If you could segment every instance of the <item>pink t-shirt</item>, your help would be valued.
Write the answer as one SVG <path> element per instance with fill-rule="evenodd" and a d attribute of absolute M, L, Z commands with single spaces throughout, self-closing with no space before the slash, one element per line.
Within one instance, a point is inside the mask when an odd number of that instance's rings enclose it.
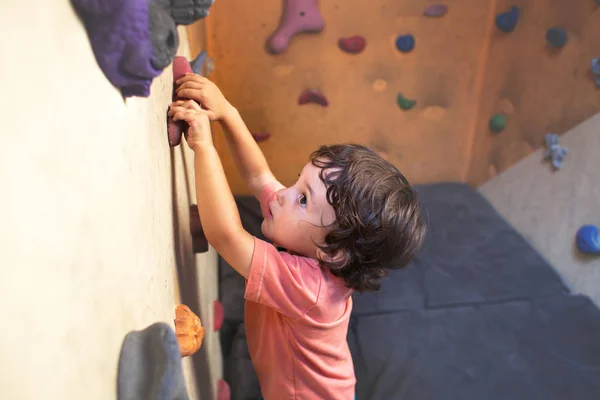
<path fill-rule="evenodd" d="M 264 400 L 353 400 L 356 382 L 353 363 L 347 342 L 347 333 L 352 304 L 352 290 L 346 287 L 343 280 L 334 276 L 315 260 L 279 251 L 272 245 L 255 237 L 255 245 L 245 295 L 245 323 L 248 346 L 252 361 L 258 376 Z M 260 200 L 264 216 L 264 203 L 273 190 L 278 190 L 282 185 L 270 185 L 261 192 Z"/>

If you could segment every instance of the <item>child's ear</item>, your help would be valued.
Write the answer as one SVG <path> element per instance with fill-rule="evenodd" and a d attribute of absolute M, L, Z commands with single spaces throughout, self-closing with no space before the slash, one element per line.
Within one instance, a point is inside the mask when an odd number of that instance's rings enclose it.
<path fill-rule="evenodd" d="M 317 248 L 317 255 L 318 259 L 328 263 L 332 263 L 336 264 L 340 266 L 339 268 L 345 266 L 348 261 L 348 257 L 347 253 L 343 250 L 337 250 L 333 255 L 325 252 L 319 248 Z"/>

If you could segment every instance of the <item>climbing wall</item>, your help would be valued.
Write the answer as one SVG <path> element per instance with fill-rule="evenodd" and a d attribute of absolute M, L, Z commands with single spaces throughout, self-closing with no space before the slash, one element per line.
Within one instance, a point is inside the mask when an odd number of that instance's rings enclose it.
<path fill-rule="evenodd" d="M 575 245 L 577 232 L 582 225 L 600 225 L 599 201 L 600 197 L 600 113 L 567 131 L 561 137 L 560 145 L 566 147 L 569 152 L 559 172 L 553 171 L 549 164 L 542 164 L 544 150 L 540 149 L 481 186 L 480 190 L 488 199 L 499 213 L 511 223 L 554 267 L 573 292 L 588 295 L 600 308 L 600 257 L 582 253 Z"/>
<path fill-rule="evenodd" d="M 504 33 L 496 29 L 491 29 L 480 97 L 480 108 L 476 116 L 476 127 L 473 133 L 473 146 L 466 181 L 475 184 L 482 183 L 514 164 L 544 144 L 544 135 L 549 132 L 561 133 L 580 123 L 600 110 L 600 89 L 596 88 L 590 66 L 591 59 L 600 55 L 600 6 L 594 1 L 544 0 L 510 1 L 497 1 L 496 12 L 505 12 L 515 5 L 521 9 L 519 21 L 512 33 Z M 568 41 L 562 49 L 552 48 L 546 41 L 546 31 L 554 26 L 566 30 Z M 490 133 L 488 126 L 489 117 L 497 113 L 505 114 L 506 129 L 498 134 Z"/>
<path fill-rule="evenodd" d="M 259 8 L 254 3 L 220 0 L 215 3 L 207 20 L 209 34 L 208 49 L 217 69 L 211 76 L 240 111 L 253 132 L 269 132 L 272 137 L 261 145 L 278 177 L 287 184 L 294 181 L 309 152 L 322 143 L 355 141 L 370 146 L 401 168 L 412 182 L 467 181 L 476 185 L 513 164 L 543 144 L 543 135 L 550 130 L 561 131 L 585 119 L 598 108 L 600 98 L 589 70 L 590 58 L 600 54 L 600 45 L 594 39 L 600 36 L 600 10 L 593 0 L 579 2 L 540 0 L 496 1 L 464 0 L 459 3 L 445 2 L 450 8 L 442 19 L 423 16 L 423 9 L 438 2 L 429 0 L 318 1 L 318 6 L 325 23 L 322 33 L 297 35 L 282 53 L 273 56 L 266 51 L 265 43 L 278 26 L 284 3 L 280 0 L 264 1 Z M 495 25 L 495 15 L 509 10 L 512 5 L 522 8 L 516 28 L 510 33 L 501 32 Z M 545 40 L 545 31 L 554 26 L 564 27 L 568 34 L 568 44 L 561 50 L 549 50 Z M 338 49 L 338 39 L 360 34 L 366 38 L 366 47 L 361 54 L 348 54 Z M 298 98 L 304 89 L 318 89 L 328 98 L 328 108 L 313 104 L 298 106 Z M 229 157 L 224 157 L 225 167 L 234 191 L 247 193 Z M 414 51 L 407 53 L 399 52 L 394 45 L 397 35 L 412 34 L 416 41 Z M 489 118 L 496 113 L 505 113 L 506 127 L 502 133 L 492 134 L 488 127 Z M 418 102 L 411 110 L 403 111 L 395 102 L 399 93 Z M 217 134 L 217 147 L 225 155 L 225 141 Z"/>
<path fill-rule="evenodd" d="M 283 4 L 280 0 L 264 1 L 259 8 L 255 3 L 220 0 L 215 3 L 208 19 L 208 51 L 215 59 L 215 71 L 212 77 L 239 110 L 253 132 L 269 131 L 273 136 L 261 145 L 276 175 L 286 184 L 294 182 L 309 153 L 321 144 L 352 141 L 371 146 L 401 168 L 411 181 L 422 182 L 462 179 L 469 154 L 470 117 L 476 111 L 477 99 L 474 93 L 478 86 L 482 49 L 486 35 L 486 21 L 490 12 L 490 4 L 479 0 L 464 0 L 459 9 L 452 9 L 444 18 L 427 18 L 423 16 L 423 7 L 434 2 L 377 0 L 369 1 L 349 0 L 344 2 L 320 1 L 319 6 L 325 22 L 322 33 L 296 36 L 285 52 L 274 56 L 265 51 L 265 42 L 278 26 Z M 361 54 L 348 54 L 338 49 L 338 38 L 362 34 L 368 41 Z M 298 106 L 298 98 L 304 89 L 320 89 L 330 102 L 327 108 L 313 104 Z M 415 49 L 409 53 L 400 53 L 395 46 L 396 36 L 411 33 L 416 39 Z M 246 192 L 229 156 L 223 158 L 234 192 Z M 411 111 L 402 111 L 395 102 L 399 92 L 418 101 Z M 225 143 L 217 134 L 219 150 L 225 152 Z"/>
<path fill-rule="evenodd" d="M 218 331 L 214 330 L 213 303 L 217 296 L 217 256 L 214 250 L 199 255 L 192 252 L 189 205 L 195 201 L 192 152 L 184 146 L 170 149 L 167 142 L 165 113 L 172 94 L 172 72 L 170 66 L 154 80 L 149 98 L 123 98 L 100 71 L 85 30 L 69 2 L 44 0 L 26 4 L 22 2 L 1 2 L 0 24 L 11 33 L 13 39 L 0 41 L 0 52 L 10 61 L 0 64 L 2 132 L 3 144 L 0 150 L 0 255 L 1 330 L 0 345 L 0 399 L 116 399 L 119 356 L 125 335 L 160 321 L 174 328 L 175 306 L 183 301 L 201 317 L 207 332 L 199 352 L 183 360 L 185 380 L 190 399 L 213 400 L 222 369 Z M 189 57 L 184 28 L 180 28 L 180 54 Z M 147 369 L 159 374 L 160 364 Z"/>

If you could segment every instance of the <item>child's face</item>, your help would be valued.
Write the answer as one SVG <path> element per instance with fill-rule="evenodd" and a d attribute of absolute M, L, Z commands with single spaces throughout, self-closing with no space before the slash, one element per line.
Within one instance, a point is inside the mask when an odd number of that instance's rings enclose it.
<path fill-rule="evenodd" d="M 326 201 L 326 188 L 319 176 L 321 169 L 308 162 L 303 169 L 297 181 L 293 186 L 280 190 L 272 195 L 267 201 L 268 213 L 262 224 L 262 233 L 277 245 L 281 246 L 292 252 L 311 258 L 317 258 L 317 248 L 313 242 L 322 244 L 327 230 L 323 227 L 335 222 L 335 213 L 332 206 Z"/>

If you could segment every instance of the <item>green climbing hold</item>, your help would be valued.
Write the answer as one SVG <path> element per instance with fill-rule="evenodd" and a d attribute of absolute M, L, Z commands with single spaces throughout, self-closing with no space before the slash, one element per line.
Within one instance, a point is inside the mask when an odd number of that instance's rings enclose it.
<path fill-rule="evenodd" d="M 408 110 L 412 109 L 415 105 L 416 104 L 416 100 L 412 100 L 405 97 L 400 93 L 397 97 L 397 103 L 399 107 L 403 110 Z"/>
<path fill-rule="evenodd" d="M 500 114 L 494 114 L 496 115 L 492 116 L 489 122 L 489 126 L 491 131 L 495 133 L 498 133 L 504 130 L 506 123 L 506 119 L 504 115 Z"/>

